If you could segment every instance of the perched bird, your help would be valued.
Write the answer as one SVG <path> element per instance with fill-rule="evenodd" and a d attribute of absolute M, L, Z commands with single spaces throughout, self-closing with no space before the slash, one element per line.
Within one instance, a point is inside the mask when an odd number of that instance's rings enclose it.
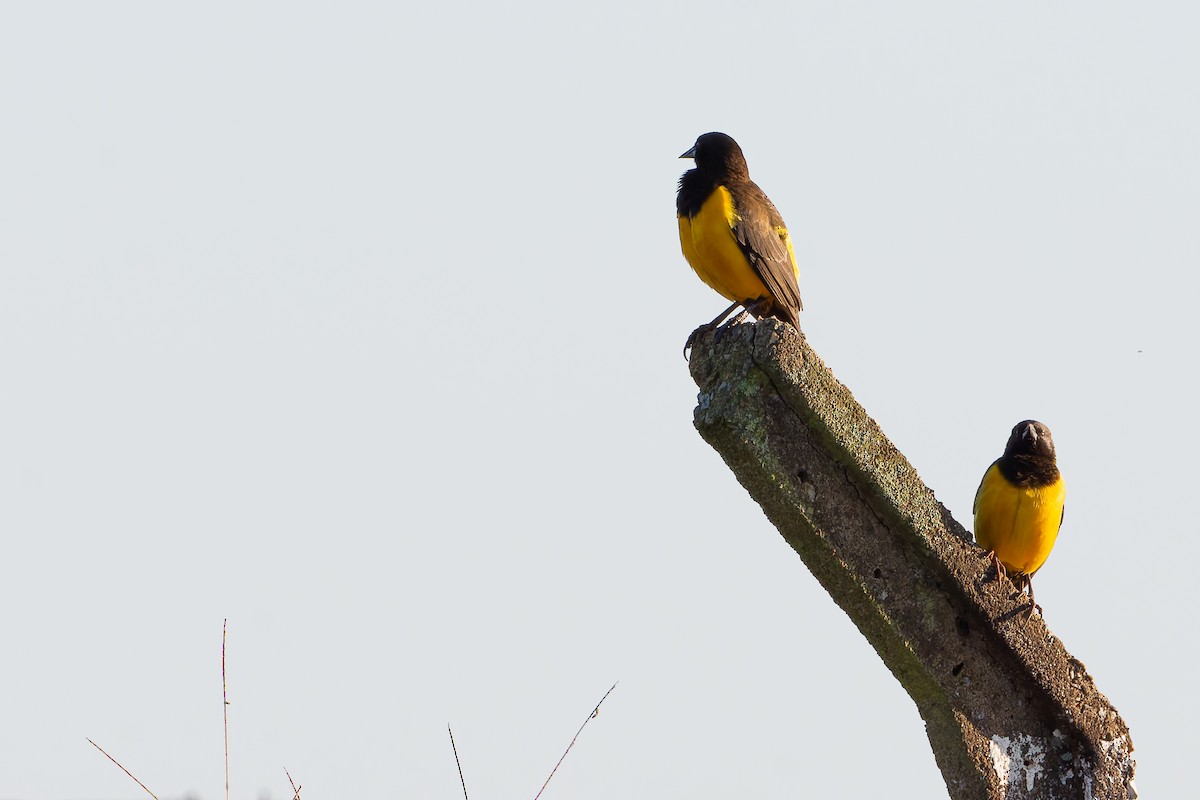
<path fill-rule="evenodd" d="M 796 326 L 802 305 L 798 287 L 798 272 L 793 247 L 783 219 L 765 193 L 750 179 L 746 161 L 738 144 L 726 134 L 714 132 L 701 135 L 693 147 L 679 157 L 695 159 L 695 168 L 681 175 L 676 204 L 682 252 L 700 279 L 734 304 L 712 322 L 714 326 L 740 304 L 755 317 L 774 316 Z"/>
<path fill-rule="evenodd" d="M 1051 552 L 1064 517 L 1065 485 L 1056 464 L 1055 448 L 1049 429 L 1041 422 L 1026 419 L 1013 428 L 1003 454 L 985 472 L 974 501 L 974 531 L 977 544 L 988 552 L 995 567 L 997 580 L 1007 570 L 1020 590 L 1027 589 L 1030 597 L 1030 617 L 1036 607 L 1031 578 L 1042 566 Z"/>

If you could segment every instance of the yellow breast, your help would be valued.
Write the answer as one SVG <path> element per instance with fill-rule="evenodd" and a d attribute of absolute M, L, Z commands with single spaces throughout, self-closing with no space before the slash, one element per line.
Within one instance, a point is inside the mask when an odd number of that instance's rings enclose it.
<path fill-rule="evenodd" d="M 678 220 L 681 245 L 686 259 L 700 278 L 720 294 L 732 302 L 752 300 L 768 296 L 768 290 L 751 267 L 733 234 L 733 226 L 739 221 L 730 192 L 720 185 L 704 203 L 698 214 L 690 218 L 681 215 Z"/>
<path fill-rule="evenodd" d="M 1002 475 L 997 465 L 992 465 L 986 474 L 976 497 L 974 523 L 976 542 L 984 549 L 993 550 L 1007 569 L 1031 576 L 1044 564 L 1054 545 L 1061 524 L 1065 499 L 1065 485 L 1061 478 L 1053 484 L 1038 488 L 1023 488 L 1012 485 Z"/>

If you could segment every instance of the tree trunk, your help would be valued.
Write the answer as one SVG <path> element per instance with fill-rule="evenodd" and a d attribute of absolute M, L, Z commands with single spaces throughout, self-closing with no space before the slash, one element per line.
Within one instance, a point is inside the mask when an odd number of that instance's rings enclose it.
<path fill-rule="evenodd" d="M 728 327 L 718 335 L 698 331 L 691 355 L 690 370 L 700 390 L 694 423 L 824 587 L 865 636 L 919 708 L 937 762 L 953 800 L 1135 798 L 1133 746 L 1127 726 L 1078 661 L 1047 628 L 1040 616 L 1026 619 L 1027 602 L 1015 599 L 1012 583 L 989 576 L 989 561 L 847 390 L 811 350 L 801 333 L 775 319 Z"/>

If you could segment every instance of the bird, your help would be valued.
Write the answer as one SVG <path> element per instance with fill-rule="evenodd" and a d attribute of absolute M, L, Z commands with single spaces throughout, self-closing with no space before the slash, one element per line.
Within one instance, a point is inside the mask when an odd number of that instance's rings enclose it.
<path fill-rule="evenodd" d="M 774 316 L 798 328 L 798 315 L 802 308 L 794 249 L 784 220 L 766 194 L 751 180 L 744 154 L 735 140 L 722 132 L 708 132 L 698 137 L 693 147 L 679 157 L 695 160 L 695 168 L 684 173 L 679 180 L 676 209 L 683 255 L 700 278 L 733 304 L 706 327 L 713 328 L 739 305 L 754 317 Z"/>
<path fill-rule="evenodd" d="M 1008 572 L 1020 592 L 1028 590 L 1030 602 L 1029 617 L 1040 608 L 1034 600 L 1032 577 L 1045 563 L 1054 545 L 1065 516 L 1065 484 L 1057 466 L 1055 446 L 1049 428 L 1037 420 L 1024 420 L 1013 427 L 1002 456 L 988 467 L 978 488 L 973 505 L 975 540 L 992 560 L 997 579 Z"/>

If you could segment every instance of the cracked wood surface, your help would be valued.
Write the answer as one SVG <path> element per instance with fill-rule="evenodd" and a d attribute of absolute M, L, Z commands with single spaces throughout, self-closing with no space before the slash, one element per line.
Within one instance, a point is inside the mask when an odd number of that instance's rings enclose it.
<path fill-rule="evenodd" d="M 845 387 L 841 385 L 794 328 L 771 318 L 730 327 L 718 335 L 698 330 L 689 366 L 700 390 L 694 423 L 828 592 L 869 641 L 917 705 L 951 798 L 1133 798 L 1133 761 L 1129 729 L 1077 659 L 1071 656 L 1038 616 L 1026 620 L 1027 601 L 1013 599 L 1011 582 L 987 580 L 988 561 Z"/>

